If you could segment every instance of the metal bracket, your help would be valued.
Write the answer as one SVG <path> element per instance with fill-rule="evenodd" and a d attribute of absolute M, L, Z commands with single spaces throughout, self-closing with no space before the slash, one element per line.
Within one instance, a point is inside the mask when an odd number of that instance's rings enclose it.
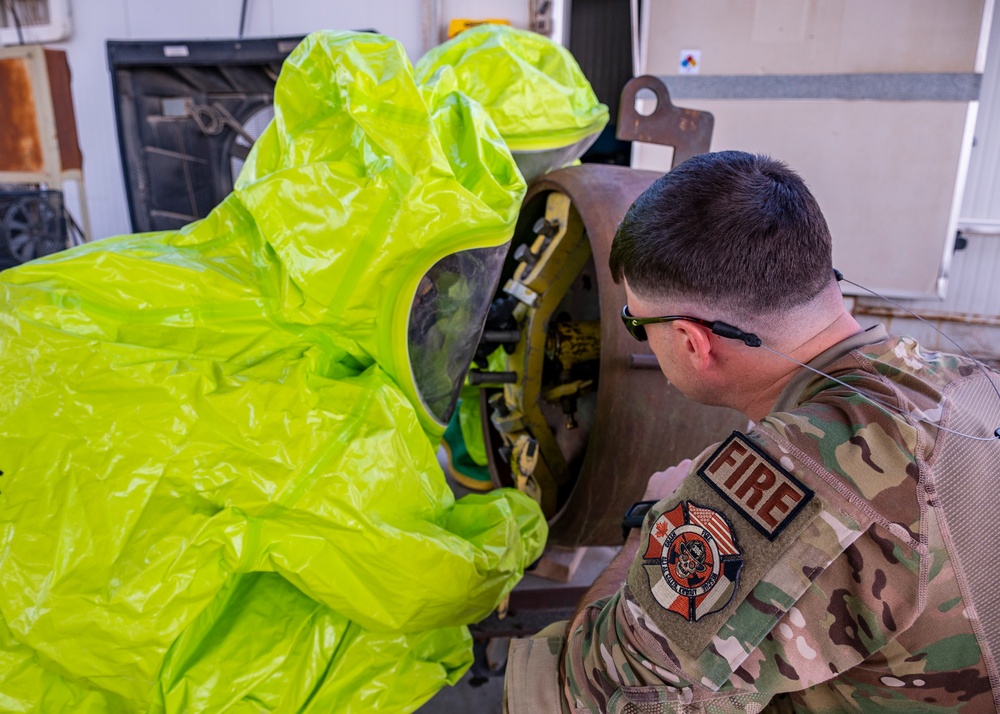
<path fill-rule="evenodd" d="M 709 151 L 714 125 L 714 116 L 708 112 L 677 107 L 672 104 L 667 86 L 656 76 L 644 75 L 632 79 L 625 86 L 622 92 L 618 119 L 617 138 L 621 140 L 636 141 L 672 146 L 674 150 L 671 168 L 691 157 Z M 649 90 L 656 95 L 656 106 L 649 116 L 640 115 L 636 108 L 636 97 L 640 90 Z"/>

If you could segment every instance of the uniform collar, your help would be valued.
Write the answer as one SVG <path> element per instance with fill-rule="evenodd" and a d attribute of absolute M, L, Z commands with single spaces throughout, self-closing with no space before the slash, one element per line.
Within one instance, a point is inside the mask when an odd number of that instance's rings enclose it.
<path fill-rule="evenodd" d="M 856 349 L 888 339 L 888 334 L 883 324 L 877 324 L 832 346 L 818 355 L 806 364 L 816 370 L 823 371 Z M 771 411 L 776 412 L 788 411 L 799 404 L 799 397 L 810 381 L 818 377 L 815 373 L 805 369 L 800 369 L 783 389 L 775 403 Z"/>

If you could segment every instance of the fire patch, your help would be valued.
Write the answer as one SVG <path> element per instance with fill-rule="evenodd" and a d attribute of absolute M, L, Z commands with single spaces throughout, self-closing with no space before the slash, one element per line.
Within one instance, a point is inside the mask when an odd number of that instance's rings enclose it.
<path fill-rule="evenodd" d="M 651 527 L 646 551 L 643 557 L 652 595 L 663 608 L 679 615 L 692 622 L 726 607 L 735 593 L 744 561 L 728 521 L 718 511 L 685 501 L 658 517 Z"/>
<path fill-rule="evenodd" d="M 785 528 L 802 510 L 815 494 L 788 471 L 757 447 L 743 434 L 735 432 L 719 448 L 697 473 L 770 541 L 774 541 Z"/>

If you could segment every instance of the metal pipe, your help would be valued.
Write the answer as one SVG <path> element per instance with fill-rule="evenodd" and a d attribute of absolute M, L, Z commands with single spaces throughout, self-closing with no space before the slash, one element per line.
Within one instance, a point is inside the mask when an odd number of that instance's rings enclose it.
<path fill-rule="evenodd" d="M 497 372 L 473 370 L 469 372 L 468 379 L 469 384 L 475 386 L 489 384 L 512 384 L 517 382 L 517 373 L 512 371 L 497 371 Z"/>
<path fill-rule="evenodd" d="M 480 342 L 502 344 L 519 342 L 521 338 L 521 332 L 518 330 L 485 330 L 482 335 Z"/>
<path fill-rule="evenodd" d="M 630 354 L 628 360 L 628 369 L 638 369 L 659 370 L 659 364 L 655 355 L 645 354 Z"/>
<path fill-rule="evenodd" d="M 248 0 L 242 0 L 241 13 L 240 20 L 239 33 L 238 37 L 241 39 L 244 37 L 247 12 Z"/>
<path fill-rule="evenodd" d="M 924 320 L 953 323 L 977 325 L 1000 326 L 1000 316 L 996 315 L 921 311 L 916 313 Z M 885 307 L 856 304 L 853 310 L 853 314 L 866 316 L 896 318 L 906 318 L 913 319 L 913 315 L 901 310 Z"/>

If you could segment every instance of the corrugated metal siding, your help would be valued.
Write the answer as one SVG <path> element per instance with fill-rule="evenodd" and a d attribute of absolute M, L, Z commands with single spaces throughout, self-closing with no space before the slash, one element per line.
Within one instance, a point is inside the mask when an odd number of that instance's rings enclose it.
<path fill-rule="evenodd" d="M 985 219 L 1000 220 L 1000 1 L 994 4 L 993 18 L 984 74 L 976 129 L 962 211 L 962 219 Z"/>
<path fill-rule="evenodd" d="M 570 12 L 569 48 L 593 87 L 598 99 L 609 107 L 611 123 L 616 123 L 622 88 L 632 77 L 631 31 L 630 0 L 573 0 Z"/>

